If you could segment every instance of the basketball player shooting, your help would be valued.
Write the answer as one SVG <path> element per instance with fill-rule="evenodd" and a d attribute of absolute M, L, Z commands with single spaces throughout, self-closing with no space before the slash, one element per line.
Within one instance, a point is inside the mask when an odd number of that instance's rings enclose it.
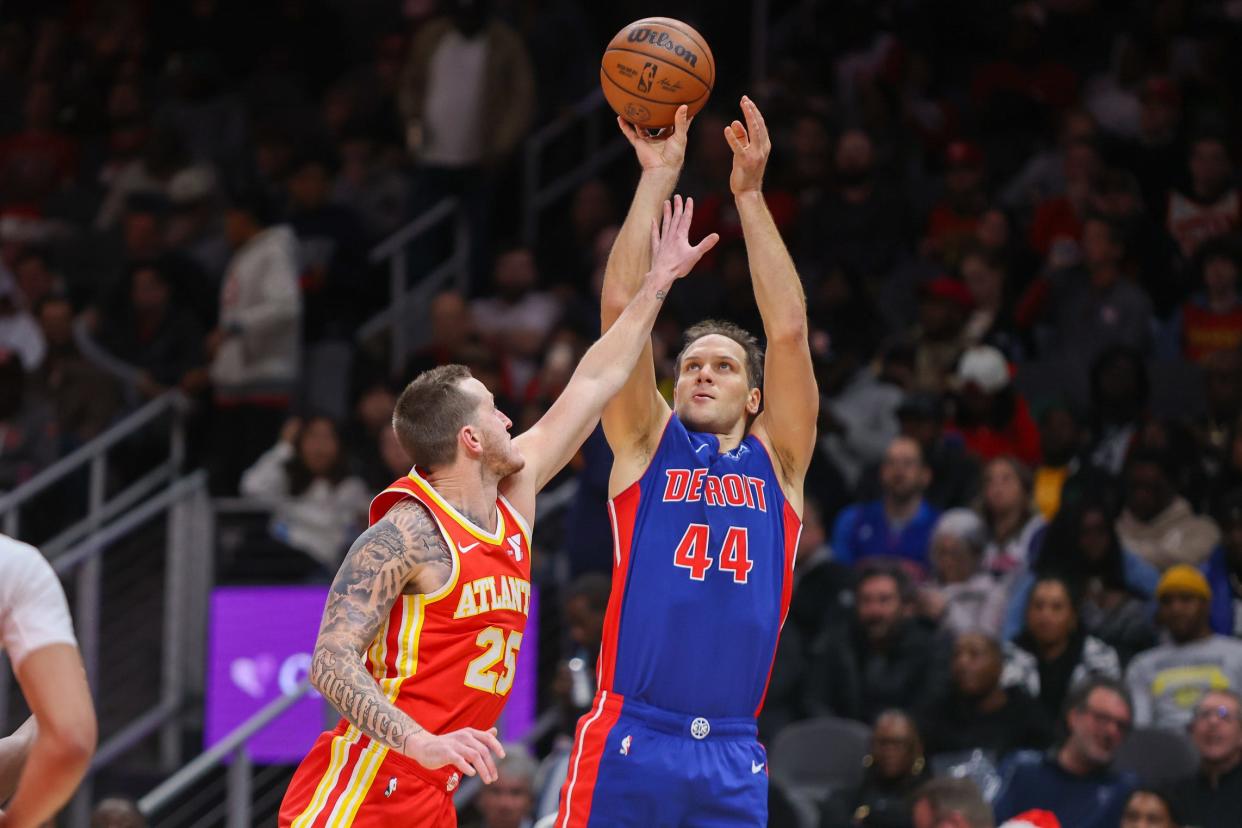
<path fill-rule="evenodd" d="M 766 826 L 767 760 L 756 731 L 781 627 L 789 605 L 805 478 L 814 445 L 818 398 L 809 349 L 805 300 L 796 271 L 760 191 L 771 144 L 761 113 L 749 98 L 741 99 L 745 125 L 735 120 L 724 132 L 734 156 L 730 184 L 742 225 L 756 301 L 763 321 L 766 354 L 752 335 L 730 323 L 707 321 L 690 328 L 679 356 L 672 411 L 658 392 L 651 352 L 647 348 L 625 386 L 605 407 L 602 424 L 615 457 L 608 489 L 614 536 L 613 584 L 598 664 L 598 692 L 592 709 L 579 721 L 556 826 Z M 688 119 L 684 105 L 677 112 L 674 133 L 661 142 L 620 121 L 643 169 L 639 185 L 606 267 L 602 302 L 603 328 L 614 325 L 641 284 L 634 275 L 648 269 L 645 230 L 677 182 L 686 146 Z"/>
<path fill-rule="evenodd" d="M 715 234 L 692 247 L 687 240 L 693 211 L 679 201 L 658 227 L 654 220 L 644 228 L 651 254 L 623 312 L 583 357 L 564 391 L 542 418 L 524 434 L 510 440 L 511 421 L 496 408 L 492 394 L 462 366 L 443 366 L 421 374 L 402 392 L 393 415 L 397 436 L 417 466 L 372 501 L 369 527 L 352 546 L 332 584 L 312 661 L 311 682 L 345 716 L 335 730 L 321 735 L 291 781 L 280 812 L 280 826 L 332 828 L 339 826 L 456 826 L 452 795 L 464 773 L 489 783 L 498 778 L 493 756 L 504 756 L 494 726 L 511 688 L 530 601 L 530 530 L 538 491 L 563 468 L 592 430 L 606 401 L 623 385 L 648 341 L 652 325 L 673 281 L 685 275 L 717 240 Z"/>

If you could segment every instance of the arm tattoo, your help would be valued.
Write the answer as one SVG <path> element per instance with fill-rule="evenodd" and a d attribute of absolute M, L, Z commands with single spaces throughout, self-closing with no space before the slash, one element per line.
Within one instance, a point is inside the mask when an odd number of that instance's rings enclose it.
<path fill-rule="evenodd" d="M 385 518 L 363 533 L 351 548 L 332 583 L 311 667 L 313 685 L 353 724 L 370 737 L 400 752 L 408 737 L 424 729 L 387 699 L 374 677 L 365 669 L 362 654 L 372 641 L 408 583 L 430 593 L 447 582 L 452 573 L 453 558 L 434 520 L 422 505 L 410 500 L 395 505 Z"/>

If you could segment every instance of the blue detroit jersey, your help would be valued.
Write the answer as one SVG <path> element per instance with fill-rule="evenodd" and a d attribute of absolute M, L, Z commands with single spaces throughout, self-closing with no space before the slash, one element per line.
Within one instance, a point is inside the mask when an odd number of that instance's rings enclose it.
<path fill-rule="evenodd" d="M 599 662 L 599 688 L 660 708 L 710 717 L 756 717 L 762 706 L 781 626 L 788 609 L 800 520 L 786 501 L 767 449 L 749 433 L 736 449 L 721 454 L 716 436 L 688 431 L 675 414 L 668 421 L 652 461 L 640 479 L 608 503 L 614 531 L 614 575 Z"/>

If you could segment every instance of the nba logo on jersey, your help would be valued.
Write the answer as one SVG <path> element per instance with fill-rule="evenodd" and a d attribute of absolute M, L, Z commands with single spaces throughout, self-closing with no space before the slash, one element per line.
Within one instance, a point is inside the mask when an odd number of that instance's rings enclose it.
<path fill-rule="evenodd" d="M 621 755 L 628 756 L 632 741 L 632 735 L 626 735 L 621 742 L 620 751 Z"/>
<path fill-rule="evenodd" d="M 390 777 L 383 795 L 386 798 L 390 798 L 397 788 L 398 782 L 397 778 L 395 777 Z"/>

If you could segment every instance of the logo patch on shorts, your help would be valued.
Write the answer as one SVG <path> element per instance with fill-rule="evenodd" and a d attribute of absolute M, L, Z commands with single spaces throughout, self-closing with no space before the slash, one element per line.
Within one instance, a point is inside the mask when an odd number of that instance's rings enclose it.
<path fill-rule="evenodd" d="M 632 735 L 626 735 L 621 742 L 620 749 L 621 755 L 628 756 L 632 741 Z"/>
<path fill-rule="evenodd" d="M 460 774 L 454 771 L 448 779 L 446 785 L 446 791 L 451 793 L 457 788 L 460 781 Z"/>
<path fill-rule="evenodd" d="M 397 788 L 398 782 L 397 778 L 395 776 L 390 778 L 383 794 L 385 798 L 390 798 Z"/>

